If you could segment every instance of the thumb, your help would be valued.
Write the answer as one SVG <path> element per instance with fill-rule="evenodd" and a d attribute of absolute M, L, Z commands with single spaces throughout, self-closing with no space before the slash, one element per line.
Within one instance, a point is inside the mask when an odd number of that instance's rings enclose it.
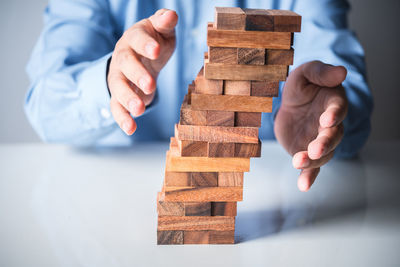
<path fill-rule="evenodd" d="M 341 84 L 345 79 L 347 75 L 347 71 L 345 67 L 341 66 L 335 66 L 324 63 L 320 61 L 312 61 L 302 65 L 298 68 L 298 72 L 297 74 L 302 76 L 304 84 L 310 83 L 325 87 L 335 87 Z"/>
<path fill-rule="evenodd" d="M 160 9 L 153 15 L 149 18 L 152 24 L 154 29 L 165 37 L 170 37 L 174 35 L 175 33 L 175 27 L 178 21 L 178 16 L 176 12 L 172 10 L 166 9 Z"/>

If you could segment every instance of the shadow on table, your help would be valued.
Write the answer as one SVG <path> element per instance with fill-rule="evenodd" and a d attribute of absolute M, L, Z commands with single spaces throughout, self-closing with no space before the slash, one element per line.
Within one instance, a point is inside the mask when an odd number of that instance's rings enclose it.
<path fill-rule="evenodd" d="M 243 211 L 239 212 L 236 221 L 236 242 L 240 243 L 306 227 L 311 227 L 349 216 L 358 223 L 362 224 L 364 218 L 367 205 L 366 190 L 366 174 L 364 165 L 361 159 L 356 159 L 349 161 L 333 161 L 323 168 L 318 178 L 318 182 L 314 185 L 310 191 L 306 193 L 301 193 L 293 185 L 293 174 L 288 175 L 285 171 L 278 177 L 279 181 L 277 190 L 281 190 L 280 199 L 276 206 L 254 211 Z"/>

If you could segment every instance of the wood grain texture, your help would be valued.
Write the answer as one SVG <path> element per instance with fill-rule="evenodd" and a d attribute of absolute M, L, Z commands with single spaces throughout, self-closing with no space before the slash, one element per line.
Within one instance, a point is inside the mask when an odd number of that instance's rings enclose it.
<path fill-rule="evenodd" d="M 184 244 L 234 244 L 235 240 L 234 239 L 234 230 L 229 230 L 231 231 L 184 231 Z"/>
<path fill-rule="evenodd" d="M 237 214 L 237 202 L 212 202 L 211 205 L 211 212 L 212 216 L 236 216 Z"/>
<path fill-rule="evenodd" d="M 265 65 L 266 50 L 261 48 L 238 48 L 237 53 L 237 62 L 238 64 L 251 65 Z"/>
<path fill-rule="evenodd" d="M 175 230 L 169 231 L 159 231 L 158 229 L 157 234 L 157 244 L 160 245 L 176 245 L 183 244 L 184 242 L 184 232 L 182 231 L 173 231 Z"/>
<path fill-rule="evenodd" d="M 291 45 L 291 32 L 276 32 L 254 31 L 228 30 L 222 30 L 214 28 L 209 26 L 207 30 L 207 45 L 213 47 L 226 47 L 249 48 L 254 48 L 277 49 L 290 49 Z"/>
<path fill-rule="evenodd" d="M 274 31 L 277 32 L 300 32 L 301 30 L 301 16 L 296 13 L 292 11 L 286 10 L 268 10 L 268 13 L 272 15 L 274 20 Z"/>
<path fill-rule="evenodd" d="M 238 201 L 242 201 L 243 197 L 243 188 L 239 186 L 240 187 L 199 187 L 195 188 L 191 187 L 163 187 L 164 201 L 180 202 L 207 202 L 224 201 L 229 202 Z"/>
<path fill-rule="evenodd" d="M 251 90 L 251 82 L 249 81 L 241 81 L 225 80 L 224 83 L 224 87 L 223 94 L 226 95 L 241 95 L 250 96 Z"/>
<path fill-rule="evenodd" d="M 245 14 L 246 20 L 245 18 L 246 23 L 245 30 L 250 31 L 274 31 L 274 19 L 272 15 L 265 9 L 253 9 L 245 8 L 243 10 Z"/>
<path fill-rule="evenodd" d="M 223 91 L 223 81 L 221 80 L 210 79 L 206 79 L 204 75 L 204 68 L 202 67 L 195 80 L 195 92 L 197 93 L 206 94 L 221 95 Z"/>
<path fill-rule="evenodd" d="M 244 174 L 243 172 L 219 172 L 218 175 L 218 186 L 223 187 L 239 187 L 243 186 Z"/>
<path fill-rule="evenodd" d="M 204 157 L 208 156 L 208 143 L 206 142 L 202 142 L 187 140 L 177 140 L 180 156 L 187 157 Z"/>
<path fill-rule="evenodd" d="M 254 127 L 234 127 L 212 126 L 205 126 L 185 125 L 177 124 L 175 128 L 176 130 L 176 135 L 179 140 L 206 141 L 204 142 L 216 143 L 220 142 L 227 143 L 258 143 L 258 128 Z"/>
<path fill-rule="evenodd" d="M 220 110 L 242 112 L 265 112 L 269 113 L 272 112 L 272 97 L 245 96 L 237 96 L 229 95 L 213 96 L 197 94 L 192 94 L 192 108 L 200 110 Z"/>
<path fill-rule="evenodd" d="M 174 216 L 158 217 L 158 231 L 177 230 L 207 230 L 226 231 L 230 231 L 234 230 L 235 221 L 235 217 L 221 216 L 184 216 L 180 217 Z"/>
<path fill-rule="evenodd" d="M 236 30 L 244 30 L 245 28 L 245 20 L 246 18 L 245 13 L 241 8 L 235 7 L 215 7 L 215 9 L 214 24 L 217 29 Z"/>
<path fill-rule="evenodd" d="M 287 76 L 288 71 L 287 66 L 281 65 L 234 65 L 219 63 L 210 63 L 205 60 L 205 75 L 206 79 L 234 80 L 242 80 L 265 81 L 285 81 Z"/>
<path fill-rule="evenodd" d="M 266 64 L 269 65 L 293 65 L 294 51 L 292 47 L 291 49 L 287 50 L 278 50 L 270 49 L 266 50 Z"/>
<path fill-rule="evenodd" d="M 221 63 L 230 64 L 237 64 L 237 48 L 221 47 L 209 47 L 208 50 L 208 58 L 209 62 Z"/>
<path fill-rule="evenodd" d="M 164 196 L 160 191 L 157 195 L 157 210 L 158 216 L 184 216 L 185 214 L 185 207 L 184 203 L 180 202 L 165 202 L 164 200 Z"/>
<path fill-rule="evenodd" d="M 261 142 L 260 140 L 258 144 L 252 144 L 236 143 L 235 146 L 235 157 L 241 157 L 239 158 L 246 157 L 261 157 Z"/>
<path fill-rule="evenodd" d="M 205 187 L 218 186 L 218 173 L 216 172 L 192 172 L 191 175 L 191 186 L 194 187 Z"/>
<path fill-rule="evenodd" d="M 219 158 L 197 157 L 183 157 L 171 155 L 170 151 L 167 151 L 166 167 L 166 171 L 171 172 L 228 172 L 232 171 L 241 172 L 248 172 L 250 167 L 250 162 L 249 158 Z"/>
<path fill-rule="evenodd" d="M 186 202 L 185 204 L 184 202 L 185 212 L 185 216 L 211 216 L 211 202 Z"/>
<path fill-rule="evenodd" d="M 234 112 L 230 111 L 223 111 L 207 110 L 206 119 L 206 126 L 228 126 L 226 127 L 234 126 Z"/>
<path fill-rule="evenodd" d="M 208 143 L 208 157 L 234 157 L 235 151 L 235 144 L 233 143 Z"/>
<path fill-rule="evenodd" d="M 240 127 L 261 127 L 261 112 L 235 112 L 235 126 Z"/>
<path fill-rule="evenodd" d="M 166 186 L 191 186 L 191 173 L 189 172 L 165 172 L 165 176 L 164 183 Z"/>
<path fill-rule="evenodd" d="M 251 84 L 251 96 L 268 97 L 277 97 L 279 94 L 279 82 L 261 81 L 252 81 Z"/>

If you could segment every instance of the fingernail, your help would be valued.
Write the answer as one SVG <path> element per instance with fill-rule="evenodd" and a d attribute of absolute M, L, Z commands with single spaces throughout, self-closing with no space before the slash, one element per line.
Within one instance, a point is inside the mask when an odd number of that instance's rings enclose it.
<path fill-rule="evenodd" d="M 148 56 L 151 57 L 153 56 L 156 45 L 153 43 L 148 43 L 147 45 L 146 43 L 145 49 Z"/>
<path fill-rule="evenodd" d="M 122 128 L 124 132 L 128 135 L 129 135 L 129 123 L 127 122 L 125 122 L 122 124 Z"/>
<path fill-rule="evenodd" d="M 147 79 L 143 78 L 140 78 L 139 83 L 140 89 L 145 90 L 144 88 L 147 87 L 148 81 L 147 83 Z"/>
<path fill-rule="evenodd" d="M 134 114 L 135 107 L 137 104 L 135 100 L 130 100 L 128 104 L 128 108 L 130 113 L 133 114 Z"/>
<path fill-rule="evenodd" d="M 301 164 L 300 168 L 307 168 L 310 164 L 310 160 L 308 158 L 304 158 Z"/>

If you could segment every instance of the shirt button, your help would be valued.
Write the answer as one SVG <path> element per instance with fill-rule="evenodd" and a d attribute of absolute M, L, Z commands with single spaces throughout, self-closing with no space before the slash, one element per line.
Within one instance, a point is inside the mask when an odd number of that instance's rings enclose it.
<path fill-rule="evenodd" d="M 109 111 L 107 111 L 109 110 L 105 108 L 101 108 L 100 112 L 102 117 L 105 119 L 111 118 L 110 117 L 111 115 Z"/>

